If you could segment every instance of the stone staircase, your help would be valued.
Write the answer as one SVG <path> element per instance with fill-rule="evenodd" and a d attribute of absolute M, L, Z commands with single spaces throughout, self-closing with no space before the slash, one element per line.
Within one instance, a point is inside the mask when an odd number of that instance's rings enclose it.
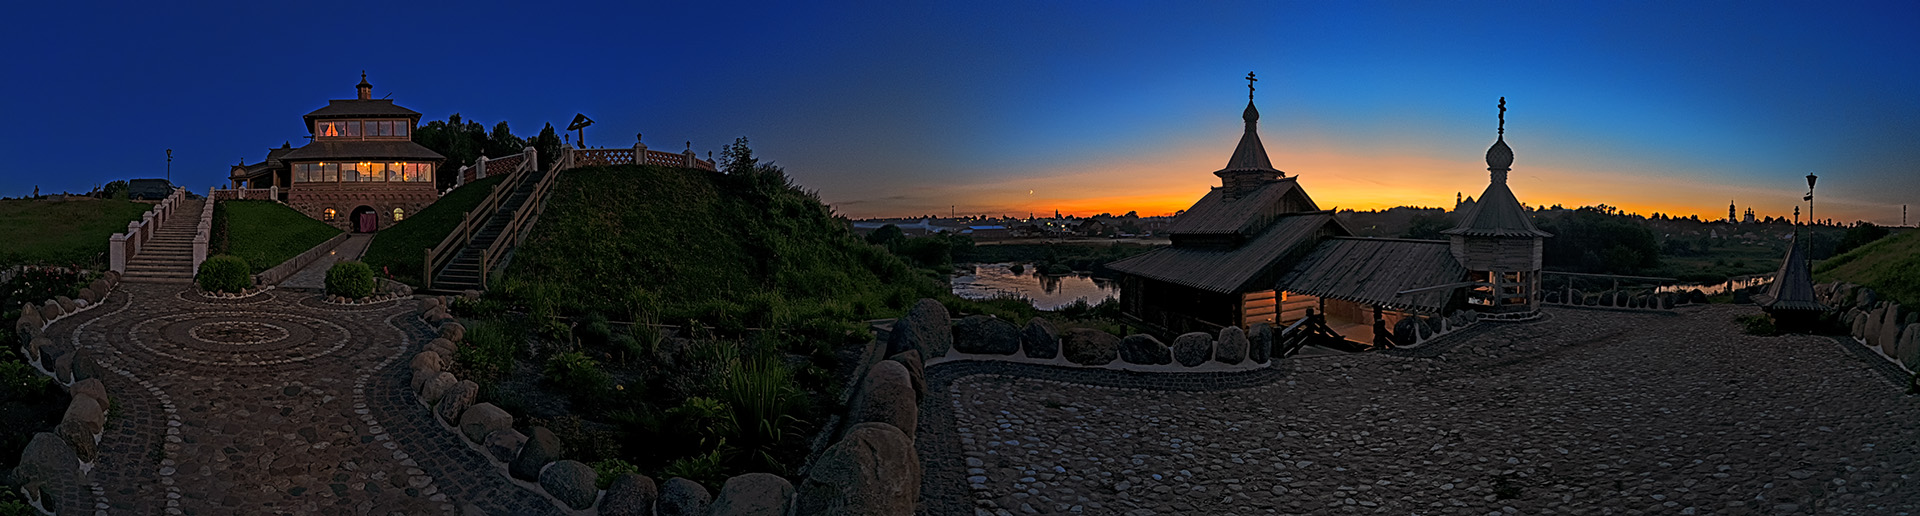
<path fill-rule="evenodd" d="M 479 229 L 475 230 L 470 240 L 454 256 L 449 262 L 433 275 L 432 291 L 455 292 L 471 289 L 481 289 L 481 276 L 487 272 L 481 270 L 480 257 L 502 234 L 518 212 L 525 204 L 544 175 L 556 172 L 537 170 L 526 174 L 519 184 Z"/>
<path fill-rule="evenodd" d="M 188 200 L 181 203 L 173 218 L 156 231 L 153 236 L 127 262 L 123 280 L 129 282 L 164 283 L 192 283 L 195 275 L 192 262 L 193 252 L 193 242 L 206 200 Z"/>

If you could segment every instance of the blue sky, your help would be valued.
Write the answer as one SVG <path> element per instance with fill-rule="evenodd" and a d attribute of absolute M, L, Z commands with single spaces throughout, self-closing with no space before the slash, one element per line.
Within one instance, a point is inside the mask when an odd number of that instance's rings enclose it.
<path fill-rule="evenodd" d="M 1277 167 L 1297 175 L 1324 208 L 1451 204 L 1455 191 L 1475 195 L 1486 183 L 1482 154 L 1494 136 L 1495 100 L 1509 98 L 1508 139 L 1517 152 L 1513 188 L 1529 204 L 1607 204 L 1642 212 L 1722 214 L 1728 197 L 1770 215 L 1790 215 L 1809 171 L 1821 174 L 1820 215 L 1898 224 L 1901 203 L 1920 205 L 1920 42 L 1920 8 L 1911 3 L 1820 4 L 1617 2 L 1490 3 L 1254 2 L 1082 3 L 1058 2 L 904 3 L 414 4 L 344 3 L 319 4 L 28 4 L 13 10 L 22 23 L 4 35 L 11 79 L 0 88 L 0 195 L 83 190 L 112 179 L 161 176 L 166 148 L 175 149 L 174 179 L 196 190 L 222 181 L 231 163 L 260 160 L 266 148 L 304 141 L 299 116 L 333 98 L 349 98 L 363 68 L 380 95 L 439 120 L 453 113 L 489 124 L 505 119 L 521 135 L 584 112 L 600 122 L 588 130 L 589 144 L 625 148 L 639 131 L 655 149 L 712 151 L 740 136 L 851 217 L 929 213 L 1172 212 L 1204 194 L 1238 137 L 1247 71 L 1258 73 L 1262 137 Z"/>

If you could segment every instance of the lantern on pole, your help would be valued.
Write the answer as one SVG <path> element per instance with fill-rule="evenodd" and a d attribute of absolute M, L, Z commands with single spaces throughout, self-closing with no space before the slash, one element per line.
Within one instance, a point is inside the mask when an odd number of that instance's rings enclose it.
<path fill-rule="evenodd" d="M 1806 177 L 1809 190 L 1803 199 L 1809 203 L 1808 210 L 1808 220 L 1810 224 L 1815 222 L 1813 207 L 1813 195 L 1815 184 L 1818 179 L 1816 175 L 1810 172 Z"/>

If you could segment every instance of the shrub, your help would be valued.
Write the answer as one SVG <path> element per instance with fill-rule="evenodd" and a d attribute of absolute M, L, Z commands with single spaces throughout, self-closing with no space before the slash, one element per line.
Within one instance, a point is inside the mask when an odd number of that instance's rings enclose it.
<path fill-rule="evenodd" d="M 574 333 L 583 345 L 596 347 L 603 346 L 611 342 L 613 332 L 606 316 L 596 313 L 587 317 L 585 322 L 574 328 Z"/>
<path fill-rule="evenodd" d="M 202 290 L 233 293 L 241 291 L 252 286 L 251 268 L 246 261 L 238 257 L 229 255 L 216 255 L 202 262 L 196 278 Z"/>
<path fill-rule="evenodd" d="M 576 397 L 597 394 L 611 388 L 612 380 L 593 359 L 580 352 L 567 352 L 554 355 L 547 360 L 544 369 L 545 379 Z"/>
<path fill-rule="evenodd" d="M 458 348 L 455 355 L 456 364 L 460 367 L 464 377 L 470 375 L 479 380 L 488 380 L 500 377 L 512 369 L 518 336 L 512 334 L 505 328 L 503 323 L 488 322 L 476 324 L 467 330 L 466 335 L 467 344 Z"/>
<path fill-rule="evenodd" d="M 614 479 L 622 475 L 631 473 L 635 474 L 639 473 L 639 467 L 618 458 L 610 458 L 594 463 L 590 466 L 597 472 L 596 486 L 601 489 L 606 489 Z"/>
<path fill-rule="evenodd" d="M 335 264 L 328 270 L 325 280 L 326 290 L 328 294 L 351 298 L 363 298 L 372 294 L 375 288 L 375 279 L 372 269 L 363 262 L 353 261 L 343 261 Z"/>
<path fill-rule="evenodd" d="M 769 355 L 760 355 L 754 358 L 735 360 L 718 395 L 722 403 L 728 408 L 721 435 L 726 442 L 730 442 L 744 455 L 740 458 L 753 469 L 780 471 L 784 469 L 774 453 L 800 420 L 796 417 L 802 406 L 803 399 L 789 371 Z"/>
<path fill-rule="evenodd" d="M 1742 324 L 1745 333 L 1753 335 L 1770 336 L 1778 334 L 1777 329 L 1771 317 L 1765 314 L 1738 316 L 1736 320 Z"/>

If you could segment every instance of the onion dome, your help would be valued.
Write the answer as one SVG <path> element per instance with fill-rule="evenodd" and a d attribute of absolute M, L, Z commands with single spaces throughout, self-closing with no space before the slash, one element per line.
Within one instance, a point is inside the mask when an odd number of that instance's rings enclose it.
<path fill-rule="evenodd" d="M 1502 137 L 1493 144 L 1488 150 L 1486 154 L 1486 160 L 1490 170 L 1510 170 L 1514 157 L 1513 152 Z"/>

